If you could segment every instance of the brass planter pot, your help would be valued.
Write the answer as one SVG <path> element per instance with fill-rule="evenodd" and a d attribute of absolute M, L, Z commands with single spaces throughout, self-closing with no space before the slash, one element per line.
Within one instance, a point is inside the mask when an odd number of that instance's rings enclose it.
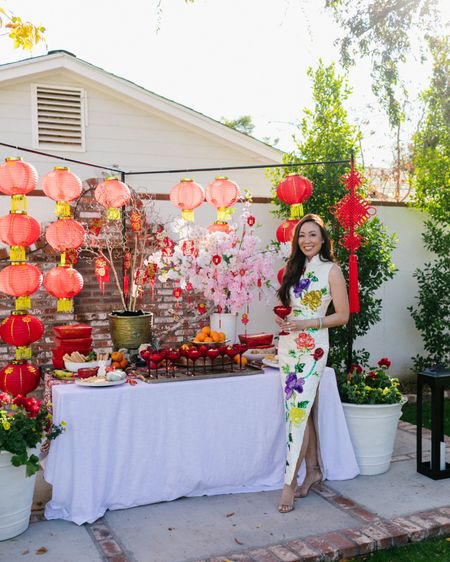
<path fill-rule="evenodd" d="M 153 314 L 149 312 L 148 313 L 129 315 L 116 314 L 112 313 L 108 315 L 111 336 L 113 343 L 115 349 L 125 348 L 130 349 L 137 349 L 141 344 L 150 342 L 152 333 L 153 319 Z"/>

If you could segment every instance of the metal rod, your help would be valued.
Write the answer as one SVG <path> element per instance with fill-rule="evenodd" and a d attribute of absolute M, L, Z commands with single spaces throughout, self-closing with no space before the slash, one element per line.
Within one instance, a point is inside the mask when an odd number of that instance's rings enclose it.
<path fill-rule="evenodd" d="M 63 160 L 67 162 L 75 163 L 87 166 L 118 172 L 122 174 L 124 170 L 117 168 L 100 165 L 78 160 L 67 158 L 63 156 L 56 155 L 22 147 L 5 143 L 0 142 L 0 145 L 18 150 L 53 158 L 57 160 Z"/>
<path fill-rule="evenodd" d="M 137 172 L 137 171 L 126 172 L 126 175 L 137 175 L 141 174 L 143 175 L 166 174 L 179 173 L 204 172 L 217 171 L 236 170 L 253 169 L 276 168 L 298 167 L 302 166 L 315 165 L 346 164 L 350 163 L 349 158 L 344 160 L 315 161 L 309 162 L 288 163 L 253 165 L 247 165 L 203 168 L 191 168 L 168 170 L 157 170 Z"/>

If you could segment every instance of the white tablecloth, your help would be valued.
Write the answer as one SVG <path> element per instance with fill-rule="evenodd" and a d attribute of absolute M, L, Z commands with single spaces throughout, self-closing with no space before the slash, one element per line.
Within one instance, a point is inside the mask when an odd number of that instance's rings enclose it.
<path fill-rule="evenodd" d="M 282 391 L 278 370 L 268 368 L 264 374 L 208 380 L 151 384 L 140 382 L 135 386 L 126 385 L 104 388 L 89 388 L 72 385 L 53 386 L 54 420 L 67 422 L 67 431 L 52 443 L 45 467 L 45 478 L 53 487 L 52 498 L 45 510 L 46 519 L 62 518 L 79 524 L 96 521 L 106 511 L 171 500 L 184 496 L 197 496 L 278 489 L 282 487 L 285 458 L 285 435 Z M 358 470 L 337 391 L 334 372 L 327 368 L 320 383 L 319 404 L 319 432 L 326 479 L 346 479 L 356 477 Z"/>

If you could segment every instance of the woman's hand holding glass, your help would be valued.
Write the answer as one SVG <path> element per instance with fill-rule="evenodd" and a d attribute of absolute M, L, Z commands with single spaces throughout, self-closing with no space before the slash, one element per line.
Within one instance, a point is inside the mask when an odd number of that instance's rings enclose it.
<path fill-rule="evenodd" d="M 276 316 L 275 321 L 280 328 L 285 331 L 291 332 L 295 332 L 304 331 L 311 328 L 311 320 L 306 320 L 293 317 L 288 317 L 284 319 L 277 317 Z"/>

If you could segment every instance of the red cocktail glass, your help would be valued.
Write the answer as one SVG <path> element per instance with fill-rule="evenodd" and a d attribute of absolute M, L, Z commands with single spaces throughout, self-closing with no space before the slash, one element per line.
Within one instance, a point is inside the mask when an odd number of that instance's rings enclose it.
<path fill-rule="evenodd" d="M 292 307 L 288 306 L 280 305 L 278 305 L 273 308 L 274 313 L 281 318 L 284 319 L 291 314 L 292 310 Z M 281 331 L 279 334 L 280 336 L 289 334 L 289 332 L 285 331 Z"/>
<path fill-rule="evenodd" d="M 155 368 L 155 378 L 158 378 L 158 371 L 159 365 L 163 358 L 160 353 L 151 353 L 148 357 L 149 375 L 152 376 L 151 371 L 151 369 Z"/>
<path fill-rule="evenodd" d="M 231 347 L 227 347 L 226 350 L 226 354 L 229 358 L 230 356 L 231 364 L 231 371 L 233 371 L 233 367 L 234 357 L 239 354 L 239 351 L 238 346 L 235 346 Z"/>
<path fill-rule="evenodd" d="M 224 357 L 226 354 L 227 347 L 225 346 L 220 346 L 216 349 L 218 350 L 220 355 L 221 355 L 222 361 L 222 368 L 223 372 L 225 370 Z"/>
<path fill-rule="evenodd" d="M 201 355 L 200 351 L 197 350 L 199 349 L 189 349 L 187 353 L 187 357 L 192 361 L 193 365 L 193 376 L 195 376 L 195 364 L 197 360 L 201 357 Z"/>
<path fill-rule="evenodd" d="M 207 350 L 207 357 L 210 358 L 211 362 L 211 370 L 213 370 L 214 366 L 214 361 L 218 356 L 219 358 L 220 353 L 219 349 L 215 348 L 217 349 L 212 348 Z"/>
<path fill-rule="evenodd" d="M 203 357 L 203 365 L 204 373 L 206 373 L 206 360 L 208 349 L 209 348 L 205 345 L 201 345 L 197 348 L 199 352 L 201 357 Z"/>
<path fill-rule="evenodd" d="M 179 360 L 181 355 L 179 351 L 171 349 L 170 349 L 167 354 L 167 358 L 171 363 L 172 376 L 175 377 L 175 373 L 176 369 L 175 363 Z"/>
<path fill-rule="evenodd" d="M 241 370 L 242 368 L 242 357 L 244 353 L 248 350 L 248 345 L 244 343 L 240 344 L 235 344 L 235 346 L 238 350 L 240 357 L 239 362 L 239 366 Z"/>

